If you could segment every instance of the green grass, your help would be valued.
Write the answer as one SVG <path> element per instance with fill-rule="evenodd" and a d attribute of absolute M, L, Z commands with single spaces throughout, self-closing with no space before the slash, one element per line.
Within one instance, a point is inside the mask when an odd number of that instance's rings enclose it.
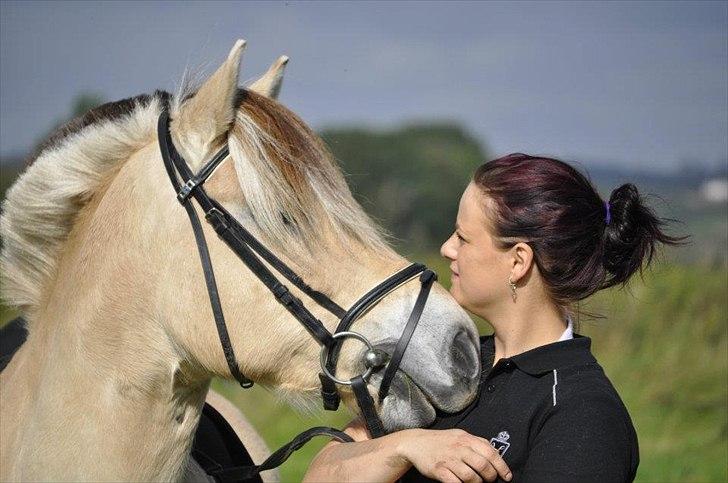
<path fill-rule="evenodd" d="M 728 481 L 728 270 L 724 267 L 716 268 L 670 264 L 660 266 L 646 275 L 644 281 L 636 280 L 628 290 L 611 290 L 598 294 L 584 309 L 604 315 L 604 319 L 579 321 L 582 333 L 591 337 L 595 354 L 627 405 L 639 436 L 641 461 L 636 480 L 642 482 L 681 482 Z M 252 421 L 272 449 L 276 449 L 302 430 L 315 425 L 343 426 L 350 417 L 343 408 L 335 413 L 320 411 L 304 415 L 276 402 L 271 394 L 259 387 L 244 392 L 231 382 L 215 381 L 212 386 L 237 404 Z M 309 445 L 293 455 L 281 469 L 283 481 L 300 481 L 311 458 L 326 442 L 322 440 Z M 434 256 L 412 256 L 427 263 L 438 271 L 445 286 L 449 285 L 447 265 Z M 0 321 L 13 315 L 4 309 L 0 313 Z M 479 321 L 482 331 L 488 331 L 487 325 Z"/>
<path fill-rule="evenodd" d="M 19 315 L 17 311 L 4 305 L 0 303 L 0 328 L 6 323 Z"/>
<path fill-rule="evenodd" d="M 640 440 L 641 460 L 637 481 L 728 481 L 728 455 L 728 274 L 725 269 L 713 269 L 672 265 L 663 267 L 646 276 L 644 282 L 635 283 L 631 289 L 632 294 L 614 290 L 597 296 L 589 308 L 609 316 L 605 321 L 583 324 L 582 332 L 594 338 L 594 352 L 619 391 L 631 413 Z"/>

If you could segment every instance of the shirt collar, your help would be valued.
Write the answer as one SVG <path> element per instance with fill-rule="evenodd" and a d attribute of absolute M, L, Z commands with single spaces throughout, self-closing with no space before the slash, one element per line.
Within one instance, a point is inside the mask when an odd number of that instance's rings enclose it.
<path fill-rule="evenodd" d="M 590 338 L 574 334 L 572 339 L 560 341 L 538 347 L 509 358 L 501 359 L 498 364 L 510 361 L 523 372 L 535 376 L 566 367 L 590 364 L 595 364 L 596 360 L 590 351 L 591 343 Z M 494 338 L 490 335 L 484 342 L 484 354 L 494 353 Z"/>
<path fill-rule="evenodd" d="M 567 323 L 567 327 L 562 334 L 558 340 L 559 341 L 563 341 L 571 339 L 574 337 L 573 332 L 573 322 L 571 318 L 572 317 L 567 316 L 566 319 Z"/>

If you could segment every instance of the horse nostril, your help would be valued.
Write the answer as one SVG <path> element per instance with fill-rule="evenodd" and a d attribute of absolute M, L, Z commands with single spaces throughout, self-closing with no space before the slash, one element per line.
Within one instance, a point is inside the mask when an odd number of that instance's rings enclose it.
<path fill-rule="evenodd" d="M 456 374 L 467 379 L 471 379 L 477 376 L 478 372 L 478 354 L 477 349 L 469 337 L 467 331 L 459 331 L 453 340 L 451 347 L 451 353 L 453 365 L 453 369 Z"/>

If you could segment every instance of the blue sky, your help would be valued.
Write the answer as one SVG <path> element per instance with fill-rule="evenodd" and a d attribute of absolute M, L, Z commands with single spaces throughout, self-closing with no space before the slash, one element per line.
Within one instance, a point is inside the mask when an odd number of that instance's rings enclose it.
<path fill-rule="evenodd" d="M 208 72 L 220 63 L 237 37 L 248 41 L 240 78 L 245 81 L 254 79 L 281 53 L 291 57 L 280 100 L 316 128 L 364 123 L 373 127 L 388 127 L 416 120 L 444 119 L 459 121 L 496 155 L 517 151 L 558 156 L 587 163 L 612 163 L 656 170 L 672 169 L 687 161 L 714 163 L 728 159 L 728 2 L 505 2 L 384 2 L 245 2 L 131 2 L 127 3 L 67 2 L 0 2 L 0 155 L 25 153 L 34 141 L 68 113 L 72 98 L 81 92 L 97 92 L 109 101 L 161 88 L 174 90 L 186 66 Z"/>

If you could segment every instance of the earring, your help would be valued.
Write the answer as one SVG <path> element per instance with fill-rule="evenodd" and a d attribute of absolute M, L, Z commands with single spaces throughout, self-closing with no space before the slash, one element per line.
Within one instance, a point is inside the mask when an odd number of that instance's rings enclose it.
<path fill-rule="evenodd" d="M 516 292 L 516 286 L 514 282 L 512 280 L 512 275 L 509 275 L 508 283 L 510 287 L 511 291 L 511 294 L 514 302 L 516 302 L 517 295 Z"/>

